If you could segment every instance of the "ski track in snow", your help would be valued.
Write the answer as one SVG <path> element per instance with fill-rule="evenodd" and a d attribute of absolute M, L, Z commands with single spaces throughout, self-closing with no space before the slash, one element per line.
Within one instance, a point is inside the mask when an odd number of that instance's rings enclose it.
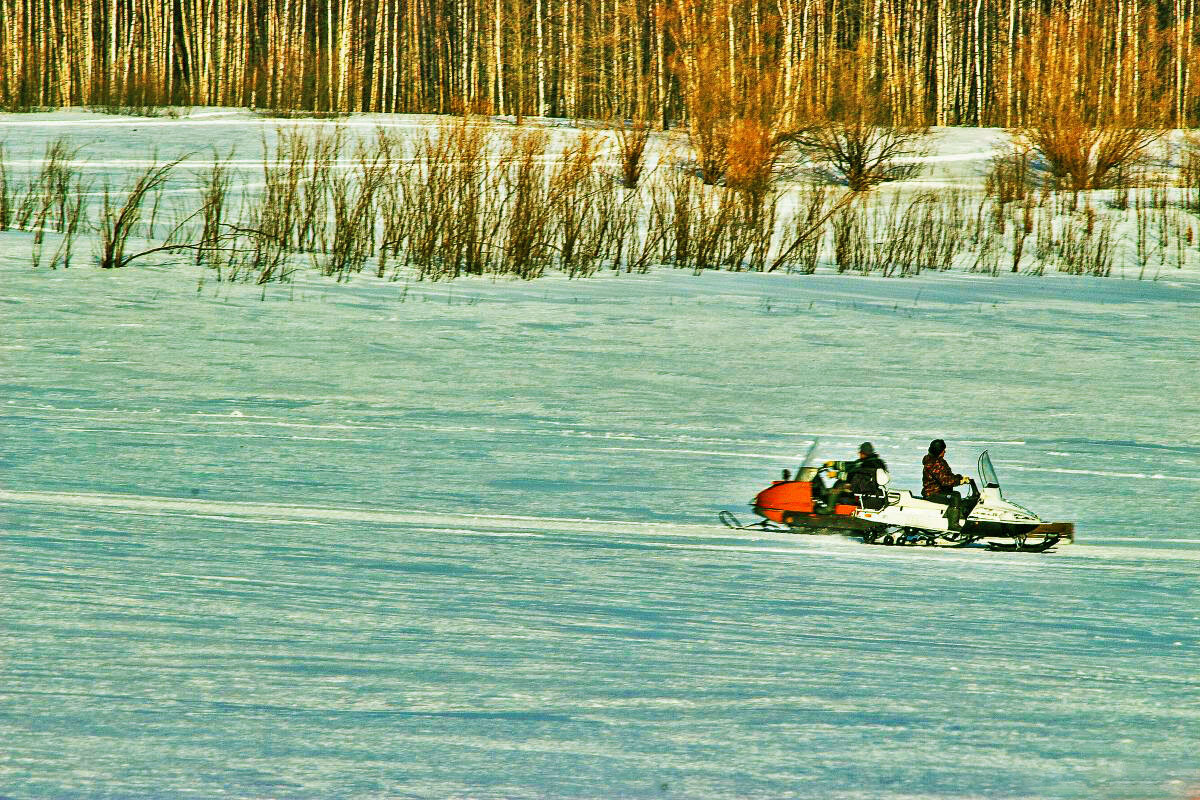
<path fill-rule="evenodd" d="M 28 269 L 29 234 L 1 231 L 0 404 L 0 796 L 23 797 L 817 798 L 833 800 L 1184 800 L 1196 791 L 1200 644 L 1200 418 L 1196 413 L 1200 279 L 1187 271 L 1155 281 L 945 274 L 898 280 L 845 276 L 650 273 L 577 280 L 331 283 L 304 273 L 290 286 L 218 285 L 182 258 L 102 274 L 85 263 L 56 273 Z M 750 497 L 820 440 L 815 459 L 845 458 L 870 439 L 902 488 L 916 488 L 927 443 L 945 437 L 955 471 L 974 474 L 977 452 L 989 449 L 1008 497 L 1051 519 L 1075 520 L 1080 541 L 1041 555 L 967 549 L 870 547 L 845 537 L 729 531 L 714 519 L 723 507 L 748 520 Z M 113 180 L 156 145 L 164 159 L 192 150 L 201 135 L 255 154 L 262 129 L 329 122 L 263 120 L 197 111 L 189 121 L 0 116 L 9 154 L 33 168 L 46 142 L 67 134 Z M 944 131 L 931 182 L 973 180 L 1000 133 Z M 391 120 L 413 132 L 431 119 Z M 379 121 L 351 119 L 361 135 Z"/>

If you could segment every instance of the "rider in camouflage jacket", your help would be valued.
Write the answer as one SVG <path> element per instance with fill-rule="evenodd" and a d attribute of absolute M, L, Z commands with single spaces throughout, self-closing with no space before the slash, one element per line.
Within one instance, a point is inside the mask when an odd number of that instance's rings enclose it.
<path fill-rule="evenodd" d="M 944 444 L 938 453 L 929 452 L 923 459 L 923 475 L 922 494 L 926 497 L 951 493 L 962 482 L 963 476 L 952 472 L 944 456 Z"/>

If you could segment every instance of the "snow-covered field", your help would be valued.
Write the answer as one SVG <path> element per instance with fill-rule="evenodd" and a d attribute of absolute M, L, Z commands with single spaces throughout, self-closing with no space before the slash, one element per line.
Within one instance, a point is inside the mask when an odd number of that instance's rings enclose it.
<path fill-rule="evenodd" d="M 332 283 L 303 272 L 293 285 L 202 284 L 186 258 L 103 273 L 80 259 L 70 271 L 30 271 L 26 233 L 0 232 L 0 795 L 18 797 L 918 798 L 1187 799 L 1200 787 L 1200 376 L 1200 278 L 1187 271 L 1156 281 L 947 273 L 908 279 L 673 272 L 581 280 Z M 915 486 L 927 441 L 942 436 L 954 469 L 973 474 L 976 454 L 988 448 L 1009 496 L 1051 519 L 1076 520 L 1081 541 L 1044 555 L 868 546 L 837 537 L 734 533 L 717 525 L 717 509 L 743 511 L 752 494 L 820 438 L 818 458 L 849 458 L 860 441 L 873 441 L 903 487 Z M 249 154 L 257 127 L 155 122 L 86 128 L 90 159 L 220 144 L 244 129 Z M 0 135 L 39 154 L 47 129 L 2 116 Z M 974 164 L 965 137 L 941 164 Z"/>

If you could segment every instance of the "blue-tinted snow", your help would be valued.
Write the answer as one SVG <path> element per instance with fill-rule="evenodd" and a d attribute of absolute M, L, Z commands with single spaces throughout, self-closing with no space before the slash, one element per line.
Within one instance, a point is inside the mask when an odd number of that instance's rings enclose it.
<path fill-rule="evenodd" d="M 105 274 L 82 262 L 67 272 L 29 271 L 27 234 L 0 233 L 0 427 L 0 795 L 16 797 L 929 798 L 1185 798 L 1200 782 L 1200 527 L 1200 424 L 1197 417 L 1200 283 L 1188 273 L 1164 282 L 946 274 L 907 280 L 659 272 L 579 281 L 330 284 L 314 277 L 267 288 L 203 284 L 194 266 L 166 261 Z M 955 469 L 974 474 L 974 456 L 988 448 L 1009 496 L 1049 518 L 1077 520 L 1081 541 L 1044 555 L 872 547 L 837 537 L 737 534 L 716 524 L 717 509 L 743 511 L 752 494 L 820 438 L 819 458 L 849 457 L 862 439 L 873 441 L 903 487 L 916 485 L 924 446 L 942 436 Z"/>

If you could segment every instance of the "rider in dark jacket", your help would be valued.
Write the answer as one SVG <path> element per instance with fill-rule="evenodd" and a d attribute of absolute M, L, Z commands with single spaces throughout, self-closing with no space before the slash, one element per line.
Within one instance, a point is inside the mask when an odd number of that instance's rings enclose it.
<path fill-rule="evenodd" d="M 848 477 L 848 482 L 853 492 L 857 494 L 877 494 L 880 490 L 876 475 L 880 469 L 887 470 L 886 464 L 876 453 L 871 442 L 863 442 L 859 449 L 859 460 L 847 463 L 846 470 Z"/>
<path fill-rule="evenodd" d="M 853 495 L 875 495 L 881 491 L 877 479 L 877 473 L 879 469 L 887 470 L 885 462 L 878 456 L 870 442 L 863 442 L 860 446 L 858 460 L 843 462 L 830 461 L 825 463 L 826 467 L 835 470 L 846 477 L 833 485 L 828 494 L 828 504 L 830 508 L 841 502 L 857 505 L 859 501 Z"/>

